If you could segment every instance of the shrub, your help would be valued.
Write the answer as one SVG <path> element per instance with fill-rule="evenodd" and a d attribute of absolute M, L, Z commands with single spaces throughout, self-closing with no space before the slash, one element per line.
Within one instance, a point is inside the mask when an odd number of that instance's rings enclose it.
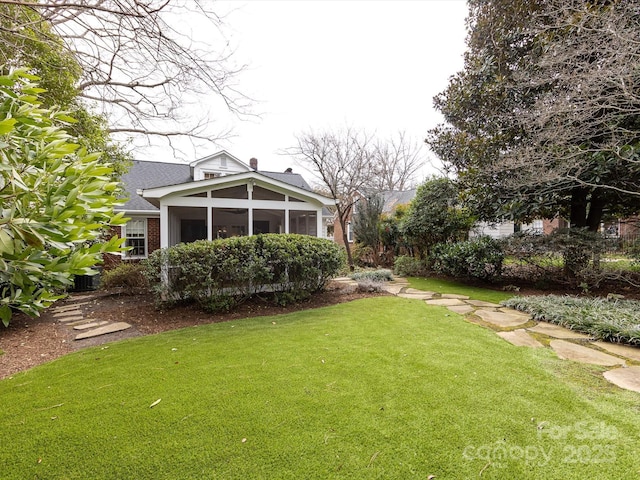
<path fill-rule="evenodd" d="M 284 234 L 270 234 L 247 237 L 236 237 L 211 241 L 202 240 L 155 251 L 145 263 L 145 273 L 158 299 L 163 302 L 194 301 L 208 311 L 226 310 L 260 292 L 273 292 L 277 302 L 281 304 L 306 298 L 312 293 L 323 288 L 330 277 L 337 275 L 344 263 L 343 250 L 336 244 L 327 240 L 304 235 Z"/>
<path fill-rule="evenodd" d="M 382 282 L 389 281 L 393 280 L 393 276 L 391 271 L 387 269 L 379 269 L 375 270 L 367 270 L 353 273 L 350 277 L 356 281 L 361 281 Z"/>
<path fill-rule="evenodd" d="M 110 270 L 103 270 L 100 280 L 100 287 L 105 289 L 118 287 L 138 289 L 141 288 L 148 288 L 148 283 L 146 278 L 144 275 L 144 267 L 139 263 L 122 262 Z"/>
<path fill-rule="evenodd" d="M 484 280 L 491 280 L 501 275 L 504 254 L 500 242 L 487 236 L 463 242 L 438 244 L 434 247 L 430 257 L 433 269 L 437 272 L 456 277 L 469 277 Z"/>
<path fill-rule="evenodd" d="M 426 274 L 426 269 L 424 264 L 421 260 L 410 256 L 402 255 L 395 258 L 394 263 L 394 267 L 393 271 L 396 275 L 405 276 L 420 276 Z"/>

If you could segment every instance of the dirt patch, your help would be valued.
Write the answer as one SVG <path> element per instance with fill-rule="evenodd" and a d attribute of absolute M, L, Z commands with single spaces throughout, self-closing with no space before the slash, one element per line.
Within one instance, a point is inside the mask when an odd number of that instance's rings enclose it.
<path fill-rule="evenodd" d="M 80 340 L 73 339 L 80 332 L 54 319 L 51 311 L 45 311 L 39 318 L 31 318 L 21 314 L 15 315 L 8 328 L 0 327 L 0 379 L 18 372 L 52 360 L 75 350 L 133 337 L 158 333 L 191 326 L 222 322 L 250 317 L 280 314 L 321 307 L 384 294 L 374 293 L 362 293 L 336 283 L 330 283 L 326 290 L 314 295 L 306 301 L 284 307 L 275 305 L 261 298 L 252 299 L 231 312 L 220 314 L 209 314 L 193 306 L 188 305 L 162 310 L 157 310 L 152 296 L 147 293 L 135 293 L 115 290 L 76 294 L 54 304 L 58 306 L 84 302 L 88 302 L 78 307 L 83 313 L 85 319 L 114 322 L 125 321 L 133 326 L 129 329 L 97 337 Z"/>

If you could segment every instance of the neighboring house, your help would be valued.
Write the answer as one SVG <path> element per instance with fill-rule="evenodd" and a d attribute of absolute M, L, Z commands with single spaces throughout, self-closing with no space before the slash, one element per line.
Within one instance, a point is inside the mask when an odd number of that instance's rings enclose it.
<path fill-rule="evenodd" d="M 295 233 L 326 237 L 325 218 L 328 214 L 327 207 L 335 204 L 333 200 L 313 192 L 303 177 L 288 170 L 284 173 L 257 171 L 257 159 L 251 159 L 249 166 L 224 150 L 188 164 L 134 161 L 130 171 L 121 178 L 129 199 L 119 210 L 131 219 L 123 227 L 116 227 L 116 233 L 126 239 L 125 245 L 131 249 L 123 255 L 125 259 L 145 259 L 153 250 L 200 239 L 213 239 L 262 233 Z"/>

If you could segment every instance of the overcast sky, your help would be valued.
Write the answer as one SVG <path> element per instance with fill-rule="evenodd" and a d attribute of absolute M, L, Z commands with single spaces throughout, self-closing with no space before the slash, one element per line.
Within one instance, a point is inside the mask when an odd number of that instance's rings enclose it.
<path fill-rule="evenodd" d="M 427 130 L 441 121 L 440 115 L 433 109 L 432 98 L 446 87 L 448 78 L 462 67 L 467 9 L 465 0 L 422 0 L 288 1 L 256 0 L 244 2 L 225 0 L 216 3 L 223 11 L 233 10 L 226 18 L 227 34 L 236 50 L 236 63 L 247 63 L 248 69 L 239 76 L 239 90 L 259 101 L 253 110 L 262 114 L 260 119 L 233 122 L 236 136 L 222 146 L 245 163 L 253 156 L 259 158 L 259 169 L 281 171 L 292 165 L 290 159 L 277 154 L 279 150 L 295 145 L 295 134 L 310 130 L 336 129 L 346 125 L 370 131 L 385 139 L 402 129 L 421 143 Z M 199 157 L 213 153 L 214 147 L 197 152 Z"/>

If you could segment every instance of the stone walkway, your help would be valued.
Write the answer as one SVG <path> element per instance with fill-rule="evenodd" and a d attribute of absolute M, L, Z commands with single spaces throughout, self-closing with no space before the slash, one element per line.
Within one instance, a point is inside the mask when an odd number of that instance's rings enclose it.
<path fill-rule="evenodd" d="M 403 298 L 423 300 L 429 305 L 442 306 L 455 313 L 465 316 L 466 320 L 489 328 L 495 331 L 497 335 L 513 345 L 532 348 L 551 348 L 562 359 L 610 367 L 603 375 L 606 380 L 624 389 L 640 392 L 640 348 L 594 340 L 587 335 L 552 324 L 533 320 L 528 314 L 493 303 L 474 300 L 462 295 L 444 294 L 412 289 L 405 279 L 396 277 L 394 281 L 386 283 L 383 290 Z M 345 277 L 335 280 L 357 287 L 357 282 Z"/>
<path fill-rule="evenodd" d="M 62 305 L 50 308 L 52 315 L 56 322 L 60 322 L 70 327 L 79 332 L 74 338 L 74 340 L 80 340 L 116 332 L 131 328 L 131 325 L 125 322 L 114 322 L 102 321 L 94 318 L 86 317 L 80 307 L 89 304 L 91 300 L 96 297 L 92 294 L 87 294 L 83 295 L 75 295 L 70 298 L 72 303 L 65 303 Z"/>

